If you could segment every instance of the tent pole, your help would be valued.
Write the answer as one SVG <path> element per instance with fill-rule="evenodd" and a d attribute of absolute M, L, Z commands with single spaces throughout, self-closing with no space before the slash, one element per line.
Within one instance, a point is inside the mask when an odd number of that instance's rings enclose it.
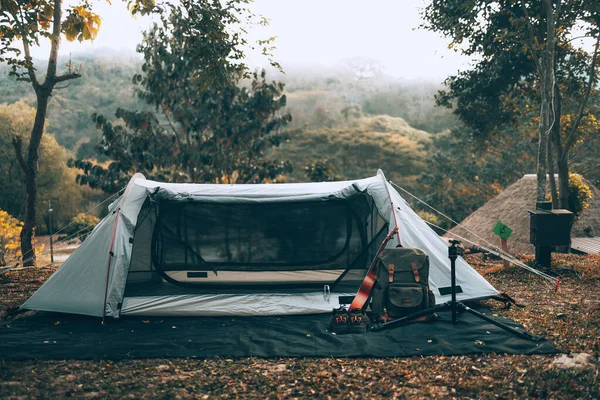
<path fill-rule="evenodd" d="M 103 307 L 102 316 L 102 324 L 105 323 L 108 289 L 110 273 L 110 268 L 112 260 L 114 256 L 114 244 L 116 236 L 116 230 L 118 225 L 119 217 L 121 212 L 121 208 L 125 203 L 126 199 L 133 187 L 134 183 L 137 179 L 146 179 L 141 173 L 136 173 L 130 180 L 119 202 L 119 205 L 116 211 L 116 215 L 115 219 L 109 252 L 109 258 L 107 266 L 107 272 L 105 290 Z"/>
<path fill-rule="evenodd" d="M 106 310 L 107 298 L 109 281 L 110 271 L 111 262 L 114 255 L 113 251 L 116 232 L 117 227 L 121 209 L 120 208 L 116 211 L 116 215 L 112 233 L 111 244 L 109 250 L 109 257 L 107 265 L 107 270 L 105 288 L 102 319 L 102 324 L 105 324 Z"/>

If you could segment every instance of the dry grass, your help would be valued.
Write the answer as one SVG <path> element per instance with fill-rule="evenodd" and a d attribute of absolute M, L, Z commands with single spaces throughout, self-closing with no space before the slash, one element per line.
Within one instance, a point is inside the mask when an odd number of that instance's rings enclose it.
<path fill-rule="evenodd" d="M 303 168 L 310 163 L 327 157 L 335 173 L 349 179 L 357 179 L 375 175 L 379 168 L 392 174 L 388 178 L 408 188 L 412 188 L 416 179 L 423 171 L 427 158 L 427 152 L 431 142 L 431 135 L 426 132 L 410 127 L 403 119 L 386 116 L 365 116 L 349 121 L 347 126 L 339 128 L 325 128 L 293 131 L 289 141 L 269 151 L 269 157 L 288 160 L 293 163 L 295 170 L 289 177 L 289 181 L 307 181 Z"/>
<path fill-rule="evenodd" d="M 390 397 L 395 398 L 585 398 L 592 399 L 600 396 L 597 370 L 562 370 L 550 365 L 555 356 L 498 355 L 445 357 L 374 359 L 293 358 L 261 359 L 256 358 L 174 359 L 132 360 L 113 362 L 102 361 L 0 361 L 0 398 L 182 398 L 366 398 Z M 599 301 L 600 257 L 554 256 L 556 266 L 566 267 L 558 294 L 553 287 L 531 274 L 515 267 L 505 272 L 499 263 L 483 261 L 479 255 L 472 255 L 467 258 L 489 281 L 528 307 L 502 310 L 499 303 L 486 301 L 492 309 L 525 325 L 531 333 L 548 336 L 560 348 L 568 352 L 585 352 L 599 357 L 600 309 L 586 305 L 585 300 Z M 25 300 L 49 275 L 48 269 L 7 274 L 1 282 L 0 308 L 9 303 L 17 304 Z"/>

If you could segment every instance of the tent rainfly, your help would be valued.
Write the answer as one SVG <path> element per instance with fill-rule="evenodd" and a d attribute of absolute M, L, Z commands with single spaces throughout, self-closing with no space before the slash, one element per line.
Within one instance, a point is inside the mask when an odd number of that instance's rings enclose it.
<path fill-rule="evenodd" d="M 445 242 L 416 214 L 386 180 L 380 170 L 376 176 L 353 181 L 287 184 L 252 184 L 236 185 L 163 183 L 147 180 L 140 173 L 134 176 L 121 196 L 109 206 L 109 212 L 77 250 L 23 305 L 23 309 L 116 317 L 130 315 L 274 315 L 320 313 L 339 307 L 339 296 L 354 296 L 374 256 L 387 234 L 398 226 L 399 233 L 388 242 L 387 247 L 403 246 L 421 249 L 430 256 L 430 285 L 438 303 L 448 301 L 451 294 L 441 289 L 450 287 L 450 265 Z M 457 295 L 459 300 L 479 299 L 496 295 L 498 291 L 460 257 L 457 261 L 457 283 L 463 291 Z"/>

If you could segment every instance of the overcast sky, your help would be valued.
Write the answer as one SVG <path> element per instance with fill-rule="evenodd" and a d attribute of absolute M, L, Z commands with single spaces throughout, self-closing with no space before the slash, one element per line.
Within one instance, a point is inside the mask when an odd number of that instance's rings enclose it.
<path fill-rule="evenodd" d="M 406 79 L 422 78 L 441 80 L 467 65 L 467 60 L 447 48 L 449 41 L 436 34 L 417 29 L 421 22 L 418 10 L 429 1 L 425 0 L 255 0 L 252 9 L 270 20 L 268 28 L 258 27 L 251 32 L 252 39 L 277 36 L 275 58 L 285 67 L 303 65 L 333 65 L 344 59 L 356 57 L 368 57 L 381 62 L 387 74 Z M 134 19 L 127 13 L 124 2 L 112 0 L 112 5 L 100 1 L 96 9 L 104 20 L 97 39 L 92 43 L 62 43 L 61 54 L 96 51 L 106 48 L 134 52 L 141 38 L 141 33 L 149 24 L 149 20 L 139 17 Z M 261 67 L 265 62 L 263 57 L 251 56 L 249 61 L 252 67 Z M 33 53 L 40 58 L 47 58 L 47 45 Z"/>

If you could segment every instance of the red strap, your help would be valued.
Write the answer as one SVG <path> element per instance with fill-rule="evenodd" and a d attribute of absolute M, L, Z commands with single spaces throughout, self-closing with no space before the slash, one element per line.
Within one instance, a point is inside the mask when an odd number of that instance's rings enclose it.
<path fill-rule="evenodd" d="M 398 232 L 398 228 L 396 225 L 392 230 L 386 237 L 382 243 L 371 264 L 367 274 L 364 279 L 357 293 L 350 306 L 348 311 L 355 309 L 362 309 L 365 305 L 370 296 L 373 287 L 376 281 L 375 267 L 377 264 L 378 258 L 381 253 L 385 248 L 390 239 Z"/>

